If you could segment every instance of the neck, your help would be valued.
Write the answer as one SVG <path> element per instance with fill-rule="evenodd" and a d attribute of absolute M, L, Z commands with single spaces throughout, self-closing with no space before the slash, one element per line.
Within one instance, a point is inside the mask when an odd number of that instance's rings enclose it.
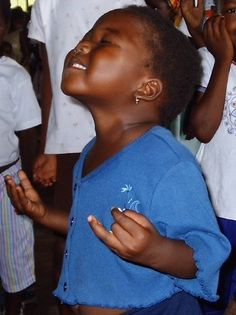
<path fill-rule="evenodd" d="M 108 110 L 108 106 L 103 109 L 96 107 L 96 109 L 91 111 L 92 115 L 94 119 L 97 138 L 97 140 L 103 139 L 103 141 L 109 141 L 112 139 L 118 139 L 123 136 L 129 134 L 137 134 L 138 135 L 144 133 L 155 125 L 161 124 L 155 107 L 151 108 L 151 105 L 149 108 L 143 107 L 134 106 L 120 107 L 118 106 Z"/>

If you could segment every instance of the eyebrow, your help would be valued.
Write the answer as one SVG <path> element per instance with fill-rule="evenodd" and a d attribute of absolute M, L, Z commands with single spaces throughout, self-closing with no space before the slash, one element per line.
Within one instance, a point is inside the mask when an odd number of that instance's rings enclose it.
<path fill-rule="evenodd" d="M 117 29 L 106 27 L 108 28 L 104 28 L 103 30 L 108 32 L 112 34 L 113 35 L 118 36 L 116 37 L 121 37 L 121 32 Z"/>

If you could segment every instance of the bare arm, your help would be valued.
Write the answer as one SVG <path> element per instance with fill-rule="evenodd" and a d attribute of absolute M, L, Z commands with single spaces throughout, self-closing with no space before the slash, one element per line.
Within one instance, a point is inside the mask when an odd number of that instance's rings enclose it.
<path fill-rule="evenodd" d="M 40 141 L 39 155 L 35 161 L 33 170 L 34 180 L 39 182 L 44 186 L 50 186 L 56 181 L 57 163 L 57 159 L 56 155 L 52 154 L 44 154 L 44 151 L 46 142 L 46 138 L 48 126 L 49 116 L 51 108 L 52 98 L 52 90 L 51 83 L 50 72 L 47 53 L 46 48 L 44 44 L 40 43 L 40 53 L 42 60 L 43 75 L 42 84 L 42 98 L 41 102 L 42 122 Z"/>
<path fill-rule="evenodd" d="M 68 230 L 68 216 L 65 212 L 55 210 L 48 207 L 44 204 L 36 191 L 31 184 L 25 173 L 20 170 L 18 175 L 20 180 L 20 184 L 18 185 L 15 183 L 11 176 L 6 176 L 5 180 L 7 189 L 8 195 L 17 212 L 20 214 L 24 214 L 30 217 L 34 221 L 46 227 L 63 234 L 66 234 Z"/>
<path fill-rule="evenodd" d="M 218 16 L 208 19 L 204 28 L 204 36 L 207 47 L 214 57 L 215 58 L 215 62 L 209 83 L 204 94 L 200 95 L 193 106 L 189 120 L 189 129 L 192 133 L 187 135 L 189 139 L 194 136 L 198 138 L 200 141 L 205 143 L 211 140 L 218 128 L 221 122 L 224 106 L 228 77 L 231 64 L 234 54 L 233 45 L 225 27 L 225 22 L 223 16 Z"/>
<path fill-rule="evenodd" d="M 52 90 L 51 83 L 50 72 L 47 53 L 46 48 L 44 44 L 40 43 L 40 53 L 42 60 L 42 70 L 43 74 L 42 83 L 42 98 L 41 102 L 42 118 L 42 126 L 40 142 L 40 153 L 44 153 L 48 123 L 52 100 Z"/>
<path fill-rule="evenodd" d="M 32 178 L 32 175 L 33 163 L 35 160 L 37 152 L 38 140 L 38 131 L 39 131 L 37 127 L 32 128 L 16 132 L 16 136 L 17 135 L 19 139 L 19 143 L 20 153 L 22 164 L 22 168 L 26 173 L 29 178 Z"/>
<path fill-rule="evenodd" d="M 112 226 L 112 233 L 106 230 L 100 222 L 94 216 L 89 216 L 88 220 L 91 227 L 96 236 L 100 238 L 105 244 L 120 256 L 135 263 L 149 267 L 159 271 L 163 273 L 167 273 L 180 278 L 194 278 L 197 270 L 193 257 L 193 251 L 190 247 L 186 245 L 184 241 L 170 239 L 162 236 L 158 232 L 148 219 L 144 216 L 128 209 L 124 213 L 116 209 L 112 209 L 112 214 L 114 219 L 114 223 Z"/>

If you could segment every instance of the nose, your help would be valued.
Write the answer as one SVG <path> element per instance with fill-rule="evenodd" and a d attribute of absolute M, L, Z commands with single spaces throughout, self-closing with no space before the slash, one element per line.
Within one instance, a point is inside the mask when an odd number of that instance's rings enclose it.
<path fill-rule="evenodd" d="M 75 48 L 73 51 L 74 56 L 75 55 L 79 53 L 85 54 L 89 53 L 90 49 L 91 51 L 91 46 L 89 42 L 87 41 L 81 41 Z"/>

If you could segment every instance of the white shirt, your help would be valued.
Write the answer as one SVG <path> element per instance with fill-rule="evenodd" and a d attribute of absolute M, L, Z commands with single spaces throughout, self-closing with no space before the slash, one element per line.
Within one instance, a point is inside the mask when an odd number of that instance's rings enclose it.
<path fill-rule="evenodd" d="M 16 160 L 19 156 L 19 147 L 18 138 L 15 134 L 15 131 L 19 131 L 31 128 L 41 123 L 41 113 L 32 85 L 30 76 L 24 68 L 15 61 L 7 57 L 1 57 L 0 60 L 0 166 L 6 165 Z"/>
<path fill-rule="evenodd" d="M 86 143 L 94 137 L 95 133 L 93 120 L 88 110 L 80 103 L 76 100 L 63 94 L 60 87 L 64 60 L 67 53 L 76 46 L 79 41 L 93 25 L 100 16 L 110 10 L 131 4 L 145 5 L 144 0 L 102 0 L 98 1 L 88 0 L 84 1 L 74 0 L 36 0 L 33 6 L 31 16 L 31 21 L 29 25 L 29 37 L 37 40 L 45 44 L 47 51 L 52 84 L 53 96 L 52 105 L 49 120 L 45 153 L 72 153 L 81 152 Z"/>
<path fill-rule="evenodd" d="M 202 144 L 197 155 L 203 170 L 209 190 L 210 194 L 217 216 L 228 219 L 236 220 L 236 140 L 236 65 L 232 63 L 229 74 L 225 101 L 225 105 L 221 123 L 217 131 L 211 141 L 207 144 Z M 204 71 L 201 84 L 205 89 L 208 84 L 214 63 L 214 58 L 205 47 L 198 50 L 202 57 L 203 71 Z"/>

